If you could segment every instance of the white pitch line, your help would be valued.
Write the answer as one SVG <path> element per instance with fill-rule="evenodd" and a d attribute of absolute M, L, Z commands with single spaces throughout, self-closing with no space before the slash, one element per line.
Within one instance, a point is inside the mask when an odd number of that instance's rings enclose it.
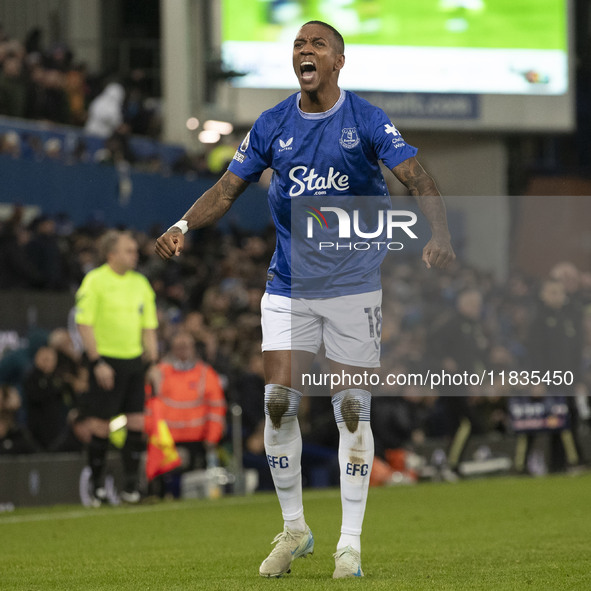
<path fill-rule="evenodd" d="M 43 513 L 9 516 L 0 514 L 0 525 L 62 520 L 79 519 L 89 517 L 110 517 L 115 516 L 119 517 L 131 514 L 184 510 L 189 509 L 212 509 L 257 504 L 267 502 L 276 502 L 275 496 L 270 494 L 262 494 L 249 497 L 227 497 L 219 502 L 213 501 L 207 501 L 202 504 L 197 500 L 187 503 L 182 501 L 165 504 L 148 505 L 133 507 L 129 506 L 98 509 L 89 508 L 62 512 Z M 304 493 L 305 499 L 312 500 L 319 498 L 326 498 L 326 493 L 315 492 L 317 493 Z"/>

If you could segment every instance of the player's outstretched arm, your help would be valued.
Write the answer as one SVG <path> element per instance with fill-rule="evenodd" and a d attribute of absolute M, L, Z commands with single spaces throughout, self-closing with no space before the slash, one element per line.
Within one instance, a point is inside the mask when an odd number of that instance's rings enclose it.
<path fill-rule="evenodd" d="M 198 229 L 214 223 L 220 219 L 230 208 L 232 204 L 246 188 L 250 184 L 230 171 L 226 171 L 222 177 L 195 202 L 182 218 L 187 224 L 186 230 Z M 179 227 L 173 226 L 156 240 L 155 251 L 164 261 L 175 255 L 178 256 L 182 252 L 184 244 L 184 235 Z"/>
<path fill-rule="evenodd" d="M 440 268 L 447 268 L 455 259 L 455 254 L 451 245 L 445 205 L 434 181 L 422 167 L 415 157 L 408 159 L 391 169 L 393 173 L 408 189 L 411 195 L 415 197 L 423 214 L 431 227 L 432 235 L 431 239 L 424 248 L 422 259 L 428 268 L 432 266 Z"/>

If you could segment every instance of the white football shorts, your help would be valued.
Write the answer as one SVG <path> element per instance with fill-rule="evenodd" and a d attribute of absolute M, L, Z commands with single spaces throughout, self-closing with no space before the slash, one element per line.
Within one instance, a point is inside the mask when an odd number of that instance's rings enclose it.
<path fill-rule="evenodd" d="M 380 366 L 381 308 L 382 290 L 365 293 L 318 299 L 309 299 L 295 298 L 265 293 L 261 301 L 263 342 L 262 351 L 282 350 L 305 351 L 316 354 L 324 343 L 327 359 L 351 366 L 372 368 Z"/>

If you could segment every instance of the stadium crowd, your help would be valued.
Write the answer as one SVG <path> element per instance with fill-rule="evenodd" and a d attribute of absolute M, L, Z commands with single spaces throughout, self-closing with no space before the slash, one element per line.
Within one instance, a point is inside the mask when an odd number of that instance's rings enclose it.
<path fill-rule="evenodd" d="M 92 102 L 103 92 L 107 76 L 89 72 L 85 64 L 76 60 L 73 51 L 63 42 L 52 43 L 48 48 L 43 45 L 43 31 L 35 27 L 28 33 L 24 42 L 15 39 L 0 25 L 0 114 L 13 117 L 80 126 L 88 125 L 92 133 L 105 137 L 114 131 L 118 124 L 125 123 L 131 133 L 156 136 L 159 131 L 158 115 L 153 102 L 148 101 L 145 73 L 140 70 L 132 71 L 119 86 L 115 103 L 119 112 L 112 117 L 113 127 L 98 127 Z M 108 111 L 109 105 L 103 100 L 98 110 Z"/>
<path fill-rule="evenodd" d="M 451 271 L 435 272 L 424 268 L 418 257 L 394 255 L 387 258 L 383 268 L 382 373 L 408 374 L 437 368 L 452 371 L 489 369 L 502 370 L 544 368 L 575 368 L 575 385 L 563 394 L 580 394 L 584 402 L 591 388 L 591 273 L 578 271 L 571 263 L 558 264 L 543 281 L 514 272 L 505 282 L 458 262 Z M 153 252 L 154 239 L 162 229 L 154 228 L 153 232 L 136 234 L 140 247 L 139 270 L 148 277 L 156 293 L 160 326 L 158 331 L 161 356 L 169 352 L 172 338 L 181 330 L 194 336 L 199 356 L 221 376 L 227 400 L 243 407 L 244 465 L 259 469 L 262 487 L 269 484 L 262 443 L 263 383 L 260 349 L 260 299 L 264 291 L 267 265 L 274 247 L 273 230 L 261 236 L 243 235 L 238 231 L 223 234 L 213 227 L 193 234 L 182 257 L 165 265 Z M 23 339 L 21 348 L 5 348 L 0 363 L 2 406 L 0 413 L 0 453 L 25 453 L 81 449 L 87 438 L 82 401 L 89 376 L 79 353 L 78 338 L 71 319 L 63 318 L 63 327 L 46 334 L 38 327 Z M 505 384 L 486 387 L 438 388 L 411 384 L 374 390 L 374 428 L 377 456 L 385 458 L 391 449 L 410 449 L 429 438 L 453 438 L 460 422 L 467 417 L 473 434 L 511 431 L 508 396 L 530 396 L 544 392 Z M 101 263 L 96 244 L 105 227 L 74 227 L 63 217 L 56 220 L 44 215 L 25 225 L 19 208 L 0 228 L 0 287 L 58 291 L 73 294 L 87 272 Z M 308 481 L 334 483 L 329 469 L 334 465 L 337 433 L 333 426 L 328 388 L 312 386 L 301 416 L 305 447 L 313 468 Z M 570 409 L 573 420 L 589 420 L 585 413 L 573 404 Z"/>
<path fill-rule="evenodd" d="M 0 23 L 0 116 L 29 120 L 42 124 L 38 129 L 19 126 L 0 132 L 0 154 L 37 160 L 51 159 L 67 163 L 91 161 L 106 164 L 129 165 L 142 172 L 210 177 L 219 175 L 219 153 L 227 153 L 228 146 L 223 143 L 210 149 L 209 154 L 190 154 L 183 150 L 169 150 L 170 154 L 163 154 L 147 141 L 159 139 L 161 131 L 160 101 L 151 95 L 145 71 L 137 68 L 126 74 L 90 72 L 84 63 L 76 60 L 74 52 L 64 43 L 54 43 L 48 47 L 44 46 L 42 29 L 33 28 L 23 42 L 10 37 Z"/>

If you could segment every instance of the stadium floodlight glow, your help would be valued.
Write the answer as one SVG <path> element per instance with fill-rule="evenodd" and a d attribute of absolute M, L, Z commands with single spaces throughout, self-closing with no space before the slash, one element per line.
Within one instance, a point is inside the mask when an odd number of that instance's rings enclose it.
<path fill-rule="evenodd" d="M 221 135 L 227 135 L 231 134 L 233 130 L 233 126 L 231 123 L 224 121 L 213 120 L 209 120 L 204 122 L 204 129 L 208 131 L 214 131 Z"/>
<path fill-rule="evenodd" d="M 191 117 L 187 120 L 186 125 L 187 129 L 191 131 L 195 131 L 199 126 L 199 120 L 195 117 Z"/>
<path fill-rule="evenodd" d="M 219 141 L 221 136 L 217 131 L 211 130 L 205 130 L 200 132 L 198 137 L 200 142 L 207 144 L 211 144 L 215 143 Z"/>

